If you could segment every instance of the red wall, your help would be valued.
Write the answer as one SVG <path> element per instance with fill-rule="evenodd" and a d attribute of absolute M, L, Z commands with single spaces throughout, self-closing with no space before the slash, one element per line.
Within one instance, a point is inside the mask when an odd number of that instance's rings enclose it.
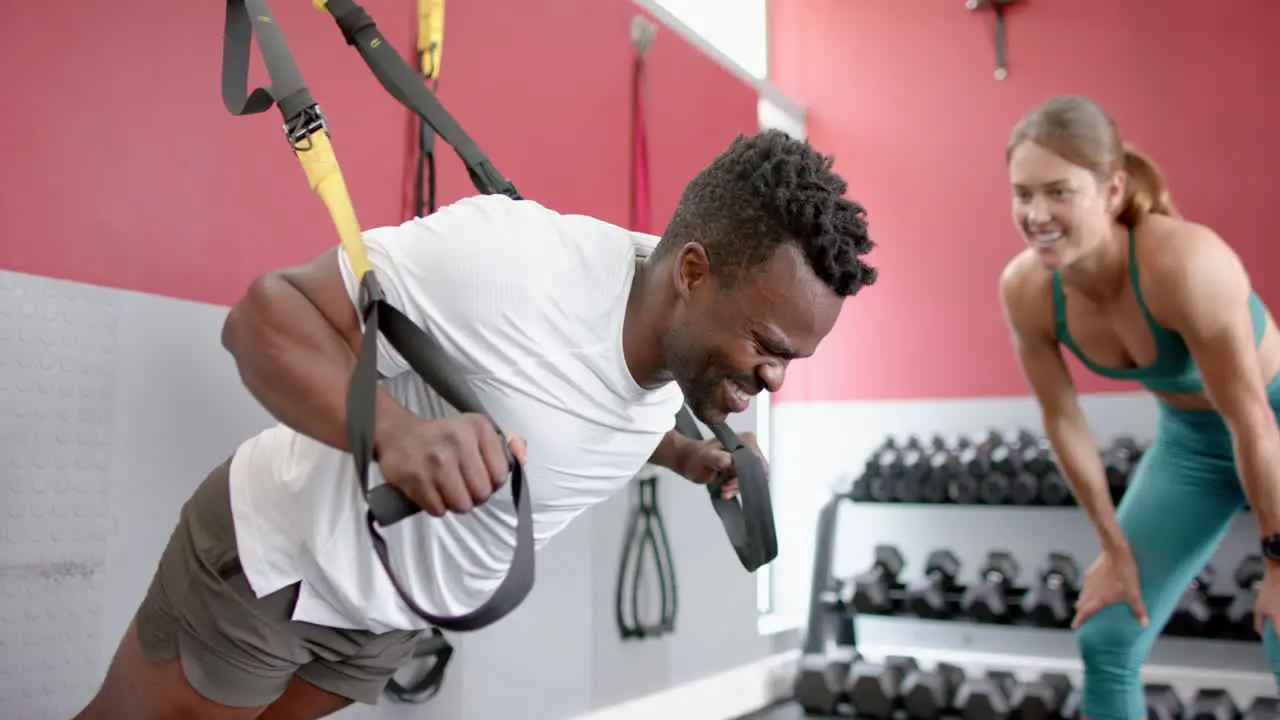
<path fill-rule="evenodd" d="M 327 214 L 283 140 L 278 110 L 244 118 L 230 115 L 220 101 L 220 63 L 225 4 L 137 0 L 128 3 L 34 2 L 12 5 L 0 27 L 0 164 L 0 219 L 0 268 L 219 304 L 233 303 L 253 276 L 266 269 L 300 261 L 338 242 Z M 631 19 L 639 10 L 628 0 L 471 0 L 447 4 L 440 90 L 441 100 L 525 196 L 562 211 L 588 213 L 619 224 L 628 222 L 629 196 Z M 359 217 L 366 228 L 402 220 L 412 117 L 379 86 L 354 49 L 346 45 L 331 18 L 304 0 L 277 0 L 271 4 L 306 80 L 331 121 L 335 147 Z M 688 179 L 739 133 L 756 130 L 756 92 L 665 28 L 650 51 L 649 133 L 655 227 L 663 227 Z M 403 53 L 411 47 L 414 1 L 365 1 L 383 32 Z M 475 192 L 454 153 L 439 144 L 440 204 Z M 255 52 L 254 83 L 267 82 Z"/>
<path fill-rule="evenodd" d="M 882 272 L 880 283 L 848 302 L 840 324 L 816 357 L 793 367 L 779 401 L 833 401 L 868 398 L 928 398 L 1021 395 L 1029 392 L 1013 358 L 997 297 L 997 275 L 1021 244 L 1012 223 L 1003 148 L 1014 122 L 1037 102 L 1052 94 L 1088 93 L 1109 108 L 1125 135 L 1161 162 L 1183 214 L 1214 227 L 1243 257 L 1264 300 L 1280 303 L 1280 277 L 1267 269 L 1279 257 L 1270 220 L 1280 139 L 1274 128 L 1280 102 L 1267 79 L 1280 73 L 1280 51 L 1272 50 L 1280 5 L 1264 0 L 1207 3 L 1196 0 L 1082 0 L 1024 3 L 1008 13 L 1009 77 L 995 82 L 991 16 L 965 10 L 963 1 L 897 0 L 890 2 L 809 0 L 770 5 L 771 75 L 780 89 L 809 106 L 808 128 L 815 145 L 836 155 L 836 166 L 850 181 L 850 194 L 867 205 L 877 250 L 870 256 Z M 1078 386 L 1085 391 L 1136 389 L 1094 378 L 1072 360 Z"/>

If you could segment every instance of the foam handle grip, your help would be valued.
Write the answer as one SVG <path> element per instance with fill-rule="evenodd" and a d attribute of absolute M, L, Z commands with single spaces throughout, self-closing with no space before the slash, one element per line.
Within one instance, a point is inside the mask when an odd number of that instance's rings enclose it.
<path fill-rule="evenodd" d="M 389 485 L 383 484 L 372 489 L 367 496 L 367 500 L 371 513 L 380 526 L 388 527 L 423 510 L 401 491 Z"/>

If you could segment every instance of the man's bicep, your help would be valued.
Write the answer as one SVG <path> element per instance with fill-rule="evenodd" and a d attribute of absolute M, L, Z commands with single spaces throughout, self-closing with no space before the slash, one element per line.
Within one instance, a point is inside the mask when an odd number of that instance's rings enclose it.
<path fill-rule="evenodd" d="M 361 339 L 361 324 L 339 261 L 340 248 L 333 248 L 301 265 L 281 270 L 278 274 L 301 293 L 341 335 L 354 352 L 358 351 Z"/>
<path fill-rule="evenodd" d="M 301 265 L 281 271 L 280 275 L 300 291 L 320 312 L 343 338 L 354 353 L 358 353 L 361 347 L 364 325 L 358 311 L 361 280 L 353 270 L 348 256 L 341 247 L 335 247 Z M 378 371 L 384 377 L 392 377 L 410 369 L 401 356 L 390 346 L 385 337 L 378 337 Z M 393 284 L 393 279 L 375 266 L 375 273 L 389 303 L 404 311 L 399 299 L 402 295 Z M 382 256 L 369 249 L 371 264 L 375 255 Z M 387 259 L 379 257 L 384 263 Z"/>

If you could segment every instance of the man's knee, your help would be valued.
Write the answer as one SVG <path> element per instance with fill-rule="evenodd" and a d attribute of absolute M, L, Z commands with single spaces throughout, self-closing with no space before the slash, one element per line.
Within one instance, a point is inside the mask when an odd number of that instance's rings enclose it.
<path fill-rule="evenodd" d="M 1150 647 L 1152 635 L 1158 628 L 1141 626 L 1127 605 L 1117 604 L 1102 609 L 1081 626 L 1077 633 L 1077 641 L 1084 667 L 1084 677 L 1081 716 L 1096 720 L 1129 720 L 1143 717 L 1146 713 L 1141 682 L 1141 668 Z"/>

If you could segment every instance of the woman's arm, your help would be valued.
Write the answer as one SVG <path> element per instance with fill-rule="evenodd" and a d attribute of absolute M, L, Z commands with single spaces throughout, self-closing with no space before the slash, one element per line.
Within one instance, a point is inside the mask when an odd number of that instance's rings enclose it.
<path fill-rule="evenodd" d="M 1182 336 L 1201 372 L 1207 394 L 1231 431 L 1240 480 L 1256 517 L 1262 537 L 1280 532 L 1280 432 L 1258 361 L 1248 303 L 1251 287 L 1247 273 L 1235 252 L 1209 228 L 1185 222 L 1158 241 L 1161 246 L 1158 260 L 1147 265 L 1155 297 L 1148 300 L 1158 320 Z"/>
<path fill-rule="evenodd" d="M 1045 433 L 1055 453 L 1060 470 L 1095 528 L 1104 550 L 1127 552 L 1127 541 L 1119 527 L 1099 452 L 1079 403 L 1075 387 L 1058 347 L 1052 323 L 1053 314 L 1045 306 L 1046 291 L 1028 271 L 1019 271 L 1019 260 L 1015 260 L 1003 274 L 1000 283 L 1001 300 L 1017 358 L 1040 407 Z"/>

